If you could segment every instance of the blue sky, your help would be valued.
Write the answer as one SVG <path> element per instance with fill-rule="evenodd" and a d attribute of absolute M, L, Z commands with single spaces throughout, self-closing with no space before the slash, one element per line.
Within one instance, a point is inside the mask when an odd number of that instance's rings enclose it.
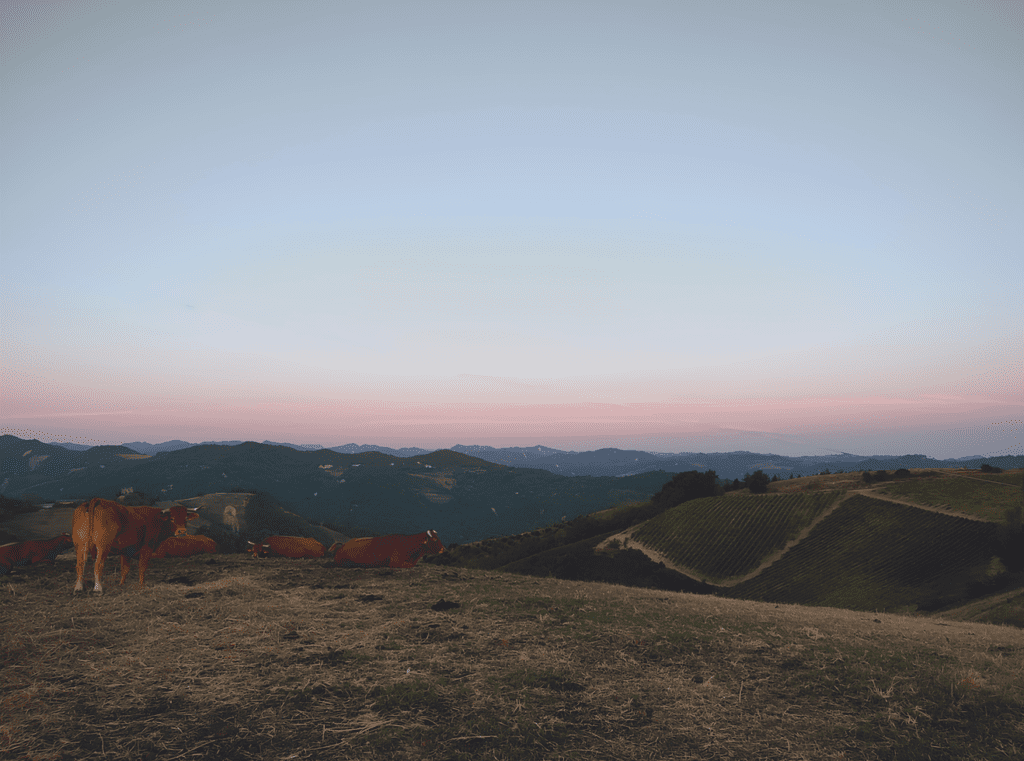
<path fill-rule="evenodd" d="M 1024 387 L 1024 213 L 1024 5 L 983 0 L 971 3 L 163 2 L 7 3 L 0 17 L 0 158 L 2 427 L 52 440 L 266 439 L 325 444 L 542 444 L 580 449 L 614 444 L 667 451 L 748 449 L 792 455 L 837 450 L 958 455 L 1021 452 Z"/>

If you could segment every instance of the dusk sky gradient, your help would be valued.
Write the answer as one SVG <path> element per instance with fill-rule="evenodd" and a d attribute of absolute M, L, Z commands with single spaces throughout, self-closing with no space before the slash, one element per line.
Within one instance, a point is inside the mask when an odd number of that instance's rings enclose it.
<path fill-rule="evenodd" d="M 306 2 L 4 2 L 0 17 L 0 433 L 78 444 L 252 439 L 332 446 L 351 442 L 438 448 L 461 443 L 591 449 L 607 446 L 662 451 L 967 455 L 1024 454 L 1024 4 L 1016 2 L 557 2 Z"/>

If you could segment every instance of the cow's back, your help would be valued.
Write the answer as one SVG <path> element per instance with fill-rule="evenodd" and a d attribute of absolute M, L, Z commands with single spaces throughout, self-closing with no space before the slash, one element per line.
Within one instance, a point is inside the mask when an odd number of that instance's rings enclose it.
<path fill-rule="evenodd" d="M 363 537 L 350 540 L 343 545 L 335 554 L 334 561 L 336 565 L 343 566 L 387 566 L 390 561 L 389 557 L 380 557 L 380 550 L 383 546 L 380 540 L 385 537 Z"/>
<path fill-rule="evenodd" d="M 74 546 L 71 536 L 67 534 L 62 535 L 46 540 L 31 540 L 25 543 L 25 555 L 28 561 L 32 563 L 44 562 L 53 563 L 57 556 Z"/>
<path fill-rule="evenodd" d="M 290 558 L 319 558 L 324 556 L 325 548 L 323 544 L 313 538 L 276 536 L 268 539 L 266 543 L 276 554 Z"/>
<path fill-rule="evenodd" d="M 216 542 L 209 537 L 198 535 L 184 535 L 182 536 L 175 536 L 165 539 L 159 546 L 153 556 L 154 558 L 175 557 L 187 557 L 193 555 L 205 553 L 215 553 L 219 550 Z"/>

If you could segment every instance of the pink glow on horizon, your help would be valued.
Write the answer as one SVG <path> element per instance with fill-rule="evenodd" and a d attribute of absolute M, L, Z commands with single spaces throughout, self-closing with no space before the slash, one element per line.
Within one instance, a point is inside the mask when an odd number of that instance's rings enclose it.
<path fill-rule="evenodd" d="M 21 430 L 47 431 L 47 441 L 84 438 L 112 445 L 134 440 L 155 443 L 175 439 L 190 441 L 252 440 L 335 446 L 352 442 L 388 446 L 448 447 L 457 443 L 502 446 L 542 445 L 580 450 L 611 446 L 667 451 L 726 451 L 743 448 L 759 451 L 774 444 L 779 454 L 818 453 L 823 446 L 853 452 L 858 441 L 896 442 L 957 431 L 972 442 L 970 451 L 952 455 L 946 452 L 960 449 L 954 441 L 932 447 L 943 456 L 963 456 L 1007 446 L 1004 434 L 998 448 L 986 445 L 981 431 L 988 425 L 1019 415 L 1020 405 L 1005 395 L 921 395 L 910 397 L 878 396 L 776 400 L 750 399 L 695 403 L 674 402 L 624 403 L 581 402 L 545 404 L 501 403 L 402 403 L 364 400 L 338 403 L 242 404 L 194 405 L 189 409 L 71 410 L 44 413 L 29 408 L 5 417 Z"/>

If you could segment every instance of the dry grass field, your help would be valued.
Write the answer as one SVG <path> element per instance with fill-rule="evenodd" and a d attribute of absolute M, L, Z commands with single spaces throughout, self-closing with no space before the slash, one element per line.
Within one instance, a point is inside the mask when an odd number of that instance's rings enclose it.
<path fill-rule="evenodd" d="M 411 570 L 342 570 L 318 561 L 252 559 L 242 554 L 153 560 L 147 589 L 117 586 L 108 565 L 108 593 L 72 595 L 73 559 L 19 569 L 0 581 L 0 759 L 61 759 L 467 759 L 1018 759 L 1024 757 L 1024 631 L 1010 627 L 834 609 L 778 605 L 422 564 Z"/>

